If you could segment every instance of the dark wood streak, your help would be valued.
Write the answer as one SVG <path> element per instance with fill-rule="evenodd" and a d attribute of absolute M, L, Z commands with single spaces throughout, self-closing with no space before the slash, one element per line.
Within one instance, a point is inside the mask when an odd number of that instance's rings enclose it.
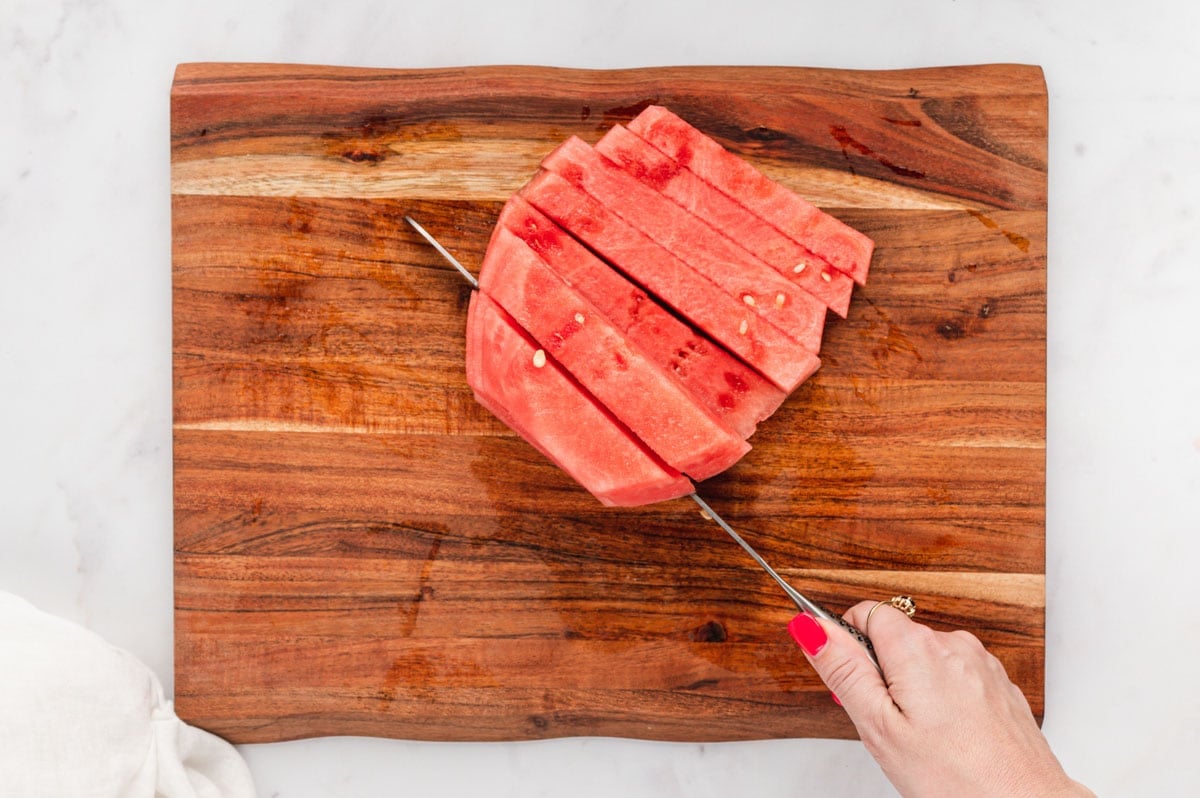
<path fill-rule="evenodd" d="M 1040 69 L 1006 65 L 889 72 L 707 67 L 598 71 L 514 67 L 397 71 L 282 65 L 181 65 L 172 92 L 172 164 L 191 179 L 241 177 L 238 164 L 268 158 L 296 197 L 254 180 L 172 195 L 176 702 L 181 717 L 240 743 L 343 733 L 445 740 L 499 740 L 581 735 L 710 740 L 855 734 L 784 631 L 794 609 L 783 594 L 686 500 L 623 510 L 604 508 L 475 402 L 462 374 L 467 286 L 400 219 L 410 213 L 476 270 L 502 204 L 493 186 L 520 185 L 539 156 L 573 133 L 590 140 L 654 100 L 668 105 L 743 156 L 785 178 L 825 168 L 848 178 L 829 187 L 834 213 L 878 242 L 870 283 L 856 290 L 848 319 L 827 322 L 821 368 L 750 440 L 755 449 L 733 469 L 701 485 L 702 493 L 797 587 L 836 610 L 871 596 L 917 593 L 927 624 L 973 630 L 1002 661 L 1040 716 L 1043 704 L 1045 536 L 1046 95 Z M 485 152 L 487 189 L 461 198 L 427 186 L 393 196 L 321 194 L 328 185 L 363 191 L 413 158 L 449 177 L 469 176 Z M 496 164 L 493 155 L 511 144 L 521 158 Z"/>
<path fill-rule="evenodd" d="M 923 189 L 1001 208 L 1034 209 L 1045 207 L 1045 136 L 1038 137 L 1038 121 L 1045 119 L 1045 92 L 1040 70 L 1030 67 L 980 67 L 977 85 L 956 83 L 935 70 L 914 70 L 858 76 L 780 69 L 730 69 L 719 78 L 703 68 L 663 68 L 602 72 L 525 67 L 489 68 L 464 81 L 461 71 L 362 74 L 360 81 L 345 72 L 324 77 L 304 70 L 245 68 L 262 79 L 221 83 L 222 65 L 181 65 L 172 104 L 172 158 L 177 161 L 270 152 L 325 154 L 340 159 L 364 139 L 377 147 L 429 140 L 482 140 L 499 136 L 553 144 L 574 133 L 589 140 L 650 102 L 666 104 L 745 156 L 845 169 L 843 147 L 828 134 L 836 125 L 852 132 L 855 140 L 879 158 L 857 172 L 886 180 L 917 181 Z M 896 97 L 899 85 L 928 84 L 920 100 Z M 898 127 L 885 120 L 903 114 L 928 120 L 920 128 Z M 922 177 L 899 176 L 882 163 L 898 164 Z M 979 119 L 988 122 L 988 148 L 980 147 Z M 938 119 L 923 114 L 923 104 L 940 102 Z M 581 111 L 584 107 L 602 109 L 600 126 Z M 1021 85 L 1021 92 L 1009 93 L 1004 83 Z M 387 158 L 386 148 L 362 151 Z M 755 97 L 772 96 L 772 103 L 757 103 Z M 765 139 L 752 132 L 771 130 Z"/>

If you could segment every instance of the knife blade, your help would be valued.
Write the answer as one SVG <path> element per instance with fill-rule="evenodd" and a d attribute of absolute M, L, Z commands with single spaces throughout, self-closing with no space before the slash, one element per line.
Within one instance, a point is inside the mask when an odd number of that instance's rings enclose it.
<path fill-rule="evenodd" d="M 828 610 L 818 603 L 810 599 L 789 584 L 699 495 L 693 492 L 689 495 L 701 509 L 706 517 L 715 522 L 741 546 L 753 559 L 782 589 L 801 611 L 836 624 L 846 630 L 864 649 L 874 667 L 882 673 L 873 645 L 866 635 L 839 615 Z M 477 278 L 472 274 L 421 225 L 410 216 L 404 215 L 404 220 L 431 245 L 475 288 L 480 287 Z"/>
<path fill-rule="evenodd" d="M 801 611 L 836 624 L 844 629 L 863 647 L 875 668 L 882 673 L 873 645 L 867 635 L 851 624 L 839 615 L 828 610 L 818 603 L 810 599 L 786 582 L 722 517 L 713 510 L 709 504 L 696 493 L 689 495 L 702 510 L 704 515 L 715 522 L 741 546 L 754 560 L 783 590 Z"/>

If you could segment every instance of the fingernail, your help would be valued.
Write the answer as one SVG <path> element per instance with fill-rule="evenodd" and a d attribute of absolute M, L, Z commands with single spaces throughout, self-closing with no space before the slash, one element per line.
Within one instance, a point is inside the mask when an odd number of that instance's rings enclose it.
<path fill-rule="evenodd" d="M 793 618 L 788 627 L 789 632 L 797 644 L 810 656 L 816 656 L 827 643 L 827 635 L 817 621 L 811 616 L 805 613 L 800 613 Z"/>
<path fill-rule="evenodd" d="M 831 696 L 833 701 L 839 706 L 843 706 L 841 700 L 838 698 L 836 694 L 831 692 Z"/>

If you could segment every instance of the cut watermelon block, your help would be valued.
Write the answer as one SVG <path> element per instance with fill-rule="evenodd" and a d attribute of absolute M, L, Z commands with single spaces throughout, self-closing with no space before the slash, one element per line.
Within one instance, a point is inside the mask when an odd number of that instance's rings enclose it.
<path fill-rule="evenodd" d="M 577 137 L 571 137 L 544 159 L 542 165 L 593 197 L 683 261 L 694 270 L 746 304 L 754 313 L 783 330 L 814 354 L 819 351 L 825 318 L 824 304 L 722 234 L 657 191 L 644 185 Z"/>
<path fill-rule="evenodd" d="M 641 350 L 631 345 L 607 318 L 545 265 L 533 250 L 507 229 L 496 230 L 480 270 L 480 289 L 509 313 L 544 349 L 655 453 L 674 468 L 700 481 L 730 467 L 751 448 L 703 407 L 668 373 L 655 366 Z"/>
<path fill-rule="evenodd" d="M 790 190 L 777 183 L 668 110 L 659 106 L 649 106 L 628 125 L 629 129 L 708 183 L 731 197 L 860 284 L 865 284 L 874 245 L 871 239 L 804 200 Z"/>
<path fill-rule="evenodd" d="M 707 335 L 786 392 L 790 392 L 819 368 L 819 360 L 796 341 L 752 312 L 748 306 L 697 275 L 685 264 L 593 198 L 555 174 L 543 170 L 519 192 L 532 205 L 585 243 L 613 266 L 703 330 Z"/>
<path fill-rule="evenodd" d="M 466 345 L 466 376 L 477 400 L 601 501 L 608 506 L 636 506 L 681 497 L 694 491 L 691 482 L 657 458 L 550 357 L 539 367 L 533 359 L 538 346 L 489 298 L 473 291 L 468 311 Z"/>
<path fill-rule="evenodd" d="M 832 311 L 843 318 L 847 315 L 854 283 L 850 277 L 825 263 L 806 248 L 691 172 L 647 142 L 621 125 L 616 125 L 607 132 L 595 146 L 596 151 L 619 165 L 627 172 L 649 187 L 659 191 L 727 237 L 734 243 L 757 256 L 781 274 L 820 300 Z"/>
<path fill-rule="evenodd" d="M 726 425 L 745 438 L 752 436 L 758 422 L 767 419 L 783 402 L 787 396 L 761 376 L 658 305 L 646 293 L 619 274 L 517 194 L 506 203 L 497 223 L 497 229 L 507 229 L 522 239 L 558 275 L 595 306 L 609 321 L 661 368 L 675 376 L 689 392 Z"/>

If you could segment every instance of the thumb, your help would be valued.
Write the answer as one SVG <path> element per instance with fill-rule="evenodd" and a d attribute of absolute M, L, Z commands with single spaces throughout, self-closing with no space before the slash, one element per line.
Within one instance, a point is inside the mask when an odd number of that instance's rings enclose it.
<path fill-rule="evenodd" d="M 843 706 L 861 732 L 860 720 L 873 717 L 877 723 L 882 711 L 896 711 L 884 680 L 869 658 L 865 650 L 843 629 L 833 624 L 828 624 L 806 613 L 800 613 L 789 622 L 788 630 L 824 683 L 829 687 L 838 703 Z"/>

